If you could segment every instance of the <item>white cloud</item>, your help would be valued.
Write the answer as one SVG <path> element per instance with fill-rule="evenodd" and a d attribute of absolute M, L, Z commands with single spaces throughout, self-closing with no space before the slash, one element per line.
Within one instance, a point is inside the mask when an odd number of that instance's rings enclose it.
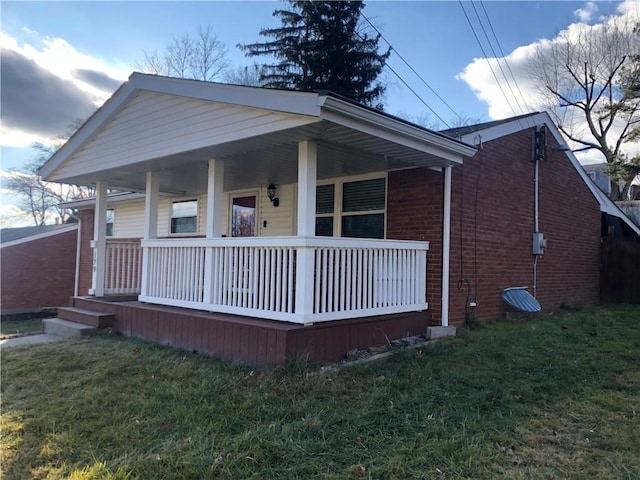
<path fill-rule="evenodd" d="M 608 19 L 601 18 L 599 23 L 588 25 L 584 23 L 575 23 L 570 25 L 555 38 L 538 40 L 534 43 L 517 48 L 503 58 L 475 58 L 456 78 L 464 80 L 480 100 L 487 104 L 490 119 L 502 119 L 528 112 L 542 110 L 545 103 L 538 85 L 528 74 L 529 63 L 539 49 L 547 51 L 564 41 L 562 37 L 575 38 L 587 29 L 597 31 L 603 28 L 602 22 Z M 640 3 L 635 0 L 627 0 L 617 8 L 618 15 L 623 16 L 634 22 L 640 21 Z M 583 8 L 575 12 L 582 21 L 586 21 L 597 12 L 597 6 L 589 1 Z M 598 152 L 592 151 L 579 154 L 579 158 L 583 163 L 603 162 L 602 155 Z M 640 151 L 640 145 L 625 145 L 625 153 L 632 155 Z M 586 124 L 577 118 L 564 120 L 568 122 L 574 120 L 576 129 L 586 129 Z M 506 67 L 505 60 L 516 79 L 515 83 Z M 505 80 L 502 70 L 507 73 L 509 81 Z M 500 85 L 496 81 L 494 74 L 498 77 Z M 501 71 L 498 61 L 503 66 Z M 575 143 L 572 148 L 579 148 Z M 612 134 L 616 130 L 615 125 Z"/>
<path fill-rule="evenodd" d="M 2 47 L 2 97 L 3 117 L 0 129 L 0 146 L 25 147 L 35 141 L 43 141 L 66 133 L 70 123 L 80 118 L 85 118 L 101 105 L 128 76 L 130 72 L 109 65 L 102 60 L 80 52 L 62 38 L 44 37 L 25 26 L 28 40 L 20 42 L 15 38 L 0 32 L 0 43 Z"/>
<path fill-rule="evenodd" d="M 592 1 L 586 3 L 584 7 L 578 9 L 573 12 L 575 16 L 579 19 L 580 22 L 585 23 L 589 23 L 593 18 L 593 16 L 598 12 L 598 7 L 595 2 L 590 2 Z"/>
<path fill-rule="evenodd" d="M 23 30 L 31 34 L 34 39 L 31 43 L 19 44 L 16 39 L 0 32 L 0 42 L 3 47 L 21 54 L 41 67 L 62 79 L 72 81 L 80 90 L 96 95 L 101 103 L 114 92 L 99 90 L 78 79 L 74 73 L 78 70 L 92 70 L 101 72 L 114 79 L 124 82 L 130 76 L 130 71 L 111 66 L 102 60 L 80 52 L 64 39 L 57 37 L 42 36 L 37 32 L 24 26 Z"/>
<path fill-rule="evenodd" d="M 0 125 L 0 145 L 7 147 L 15 147 L 19 148 L 28 147 L 37 142 L 45 143 L 49 142 L 50 139 L 44 136 L 23 131 L 16 129 L 7 128 L 5 125 Z"/>

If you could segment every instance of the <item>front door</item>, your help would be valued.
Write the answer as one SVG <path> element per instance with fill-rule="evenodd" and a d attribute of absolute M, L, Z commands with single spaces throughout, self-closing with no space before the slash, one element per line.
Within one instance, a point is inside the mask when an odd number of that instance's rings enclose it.
<path fill-rule="evenodd" d="M 257 195 L 245 195 L 241 196 L 232 197 L 231 208 L 231 236 L 236 237 L 257 236 Z"/>

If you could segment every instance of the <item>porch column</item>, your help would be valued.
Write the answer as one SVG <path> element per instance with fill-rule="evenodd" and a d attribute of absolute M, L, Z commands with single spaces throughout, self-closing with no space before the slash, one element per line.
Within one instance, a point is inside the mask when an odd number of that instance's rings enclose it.
<path fill-rule="evenodd" d="M 220 160 L 210 159 L 208 165 L 208 185 L 207 189 L 206 222 L 206 238 L 212 238 L 221 237 L 223 233 L 224 196 L 223 195 L 224 173 L 224 162 Z M 204 279 L 203 300 L 205 304 L 212 304 L 216 298 L 213 279 L 214 275 L 220 275 L 214 267 L 214 253 L 213 248 L 209 246 L 205 250 Z"/>
<path fill-rule="evenodd" d="M 146 175 L 145 206 L 144 238 L 145 240 L 157 238 L 160 184 L 159 173 L 149 171 Z M 141 289 L 141 295 L 148 295 L 149 270 L 150 270 L 148 250 L 143 247 Z"/>
<path fill-rule="evenodd" d="M 298 187 L 297 236 L 315 236 L 316 193 L 317 171 L 317 147 L 315 142 L 309 141 L 304 141 L 299 143 L 298 154 Z"/>
<path fill-rule="evenodd" d="M 449 287 L 450 233 L 451 201 L 451 184 L 452 166 L 447 166 L 444 170 L 444 201 L 443 224 L 442 279 L 441 325 L 444 327 L 448 326 L 449 312 Z"/>
<path fill-rule="evenodd" d="M 224 198 L 223 194 L 224 174 L 224 161 L 213 159 L 209 161 L 208 168 L 207 208 L 206 213 L 207 217 L 206 238 L 222 237 L 223 232 Z"/>
<path fill-rule="evenodd" d="M 315 235 L 316 193 L 317 169 L 317 147 L 315 142 L 302 140 L 299 144 L 298 153 L 298 193 L 297 216 L 297 235 L 301 237 L 311 237 Z M 313 313 L 314 252 L 313 248 L 298 248 L 296 263 L 296 294 L 295 313 L 301 315 Z"/>
<path fill-rule="evenodd" d="M 157 238 L 159 199 L 159 172 L 147 172 L 146 177 L 145 206 L 145 216 L 144 239 L 153 239 Z"/>
<path fill-rule="evenodd" d="M 96 198 L 94 220 L 94 232 L 92 244 L 93 250 L 92 287 L 90 293 L 96 296 L 103 296 L 105 287 L 106 240 L 107 200 L 107 184 L 100 181 L 96 183 L 95 193 L 96 191 Z"/>

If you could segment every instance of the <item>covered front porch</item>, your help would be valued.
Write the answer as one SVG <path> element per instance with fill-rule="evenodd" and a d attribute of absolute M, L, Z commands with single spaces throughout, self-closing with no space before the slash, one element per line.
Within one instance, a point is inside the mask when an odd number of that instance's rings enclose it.
<path fill-rule="evenodd" d="M 96 186 L 91 293 L 98 298 L 107 294 L 136 293 L 140 302 L 305 325 L 341 320 L 426 311 L 428 239 L 417 241 L 386 238 L 386 203 L 372 211 L 352 210 L 347 222 L 340 188 L 335 187 L 335 209 L 328 213 L 318 208 L 318 186 L 335 179 L 378 175 L 387 194 L 386 171 L 411 168 L 429 168 L 441 172 L 444 184 L 442 238 L 442 324 L 447 325 L 448 269 L 448 235 L 452 168 L 475 150 L 469 146 L 329 94 L 272 91 L 135 74 L 43 168 L 43 176 L 50 180 Z M 291 234 L 270 236 L 267 230 L 251 229 L 252 236 L 241 236 L 231 225 L 235 204 L 229 204 L 229 192 L 257 191 L 252 209 L 264 202 L 265 185 L 291 186 Z M 144 194 L 141 242 L 107 238 L 107 217 L 110 189 Z M 162 198 L 175 198 L 176 202 L 198 197 L 196 230 L 180 231 L 184 218 L 164 218 L 159 205 Z M 363 238 L 344 238 L 355 223 Z M 258 212 L 254 220 L 259 227 L 268 225 Z M 269 199 L 272 209 L 278 204 Z"/>
<path fill-rule="evenodd" d="M 424 242 L 294 236 L 296 237 L 244 238 L 151 239 L 140 242 L 111 240 L 106 242 L 107 253 L 101 291 L 93 288 L 96 296 L 138 293 L 139 300 L 144 302 L 305 324 L 324 321 L 426 310 L 426 267 L 428 243 Z M 309 268 L 301 268 L 307 256 L 311 258 Z"/>

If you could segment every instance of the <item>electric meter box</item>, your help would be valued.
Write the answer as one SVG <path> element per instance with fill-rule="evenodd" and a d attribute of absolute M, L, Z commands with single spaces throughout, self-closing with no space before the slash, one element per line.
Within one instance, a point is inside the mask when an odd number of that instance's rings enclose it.
<path fill-rule="evenodd" d="M 536 231 L 533 235 L 533 247 L 532 251 L 533 255 L 542 255 L 544 252 L 544 248 L 546 247 L 547 241 L 544 237 L 544 234 Z"/>

